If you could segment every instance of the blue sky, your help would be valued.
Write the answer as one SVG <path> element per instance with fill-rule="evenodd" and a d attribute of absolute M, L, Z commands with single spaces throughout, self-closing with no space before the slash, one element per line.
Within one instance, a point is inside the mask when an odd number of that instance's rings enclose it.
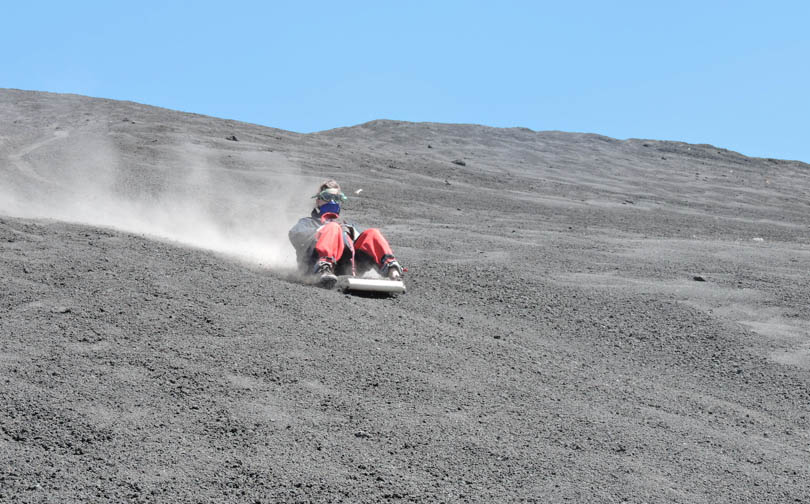
<path fill-rule="evenodd" d="M 112 2 L 29 2 L 5 2 L 0 27 L 0 87 L 70 93 L 132 101 L 303 132 L 353 125 L 379 118 L 598 133 L 617 138 L 644 138 L 712 144 L 753 156 L 810 161 L 810 28 L 810 2 L 455 2 Z"/>

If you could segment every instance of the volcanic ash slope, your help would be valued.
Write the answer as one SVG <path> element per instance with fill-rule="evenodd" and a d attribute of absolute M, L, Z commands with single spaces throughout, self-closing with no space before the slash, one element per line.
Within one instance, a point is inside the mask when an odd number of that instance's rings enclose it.
<path fill-rule="evenodd" d="M 523 502 L 810 502 L 810 373 L 808 164 L 749 158 L 713 146 L 477 126 L 380 121 L 307 135 L 125 102 L 3 89 L 0 93 L 0 423 L 0 502 Z M 336 176 L 349 196 L 344 213 L 364 226 L 380 226 L 407 268 L 408 294 L 389 298 L 354 296 L 307 286 L 296 277 L 286 230 L 309 210 L 318 182 Z"/>

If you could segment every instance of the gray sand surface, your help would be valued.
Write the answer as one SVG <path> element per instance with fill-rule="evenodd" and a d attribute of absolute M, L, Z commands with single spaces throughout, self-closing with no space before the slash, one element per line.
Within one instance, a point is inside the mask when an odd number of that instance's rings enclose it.
<path fill-rule="evenodd" d="M 0 502 L 449 502 L 810 503 L 810 166 L 797 162 L 750 158 L 714 146 L 465 125 L 380 121 L 307 135 L 125 102 L 13 90 L 0 92 Z M 393 297 L 355 296 L 309 286 L 296 275 L 286 231 L 312 205 L 309 197 L 325 177 L 336 177 L 350 197 L 343 213 L 362 224 L 381 228 L 406 267 L 407 294 Z"/>

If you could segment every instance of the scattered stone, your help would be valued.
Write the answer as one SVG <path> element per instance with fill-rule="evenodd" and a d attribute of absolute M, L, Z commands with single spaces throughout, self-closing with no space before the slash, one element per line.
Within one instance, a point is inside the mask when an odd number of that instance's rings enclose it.
<path fill-rule="evenodd" d="M 371 437 L 369 433 L 366 432 L 361 430 L 362 431 L 358 431 L 353 435 L 358 438 L 369 438 Z"/>
<path fill-rule="evenodd" d="M 453 160 L 452 163 L 461 166 L 466 166 L 466 162 L 460 159 L 455 159 L 457 160 Z"/>
<path fill-rule="evenodd" d="M 764 242 L 764 239 L 760 237 L 756 237 L 752 239 L 752 241 L 759 242 Z"/>
<path fill-rule="evenodd" d="M 71 309 L 69 307 L 61 306 L 57 306 L 52 309 L 52 312 L 61 314 L 70 313 Z"/>
<path fill-rule="evenodd" d="M 226 140 L 237 142 L 239 141 L 238 139 L 235 135 L 231 135 L 227 137 L 226 136 Z"/>

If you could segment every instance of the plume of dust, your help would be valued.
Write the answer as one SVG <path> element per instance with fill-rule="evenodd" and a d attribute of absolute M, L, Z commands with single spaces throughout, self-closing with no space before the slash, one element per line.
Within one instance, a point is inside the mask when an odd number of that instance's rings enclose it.
<path fill-rule="evenodd" d="M 224 168 L 216 157 L 224 157 L 223 153 L 193 145 L 167 147 L 158 160 L 159 165 L 133 164 L 125 165 L 118 150 L 110 139 L 96 136 L 52 142 L 46 147 L 0 161 L 0 173 L 6 181 L 0 188 L 0 213 L 22 218 L 44 218 L 113 228 L 214 251 L 269 268 L 291 268 L 295 263 L 295 253 L 287 238 L 287 232 L 297 219 L 308 213 L 311 202 L 307 198 L 316 182 L 303 176 L 282 156 L 268 152 L 240 153 L 237 167 Z"/>

